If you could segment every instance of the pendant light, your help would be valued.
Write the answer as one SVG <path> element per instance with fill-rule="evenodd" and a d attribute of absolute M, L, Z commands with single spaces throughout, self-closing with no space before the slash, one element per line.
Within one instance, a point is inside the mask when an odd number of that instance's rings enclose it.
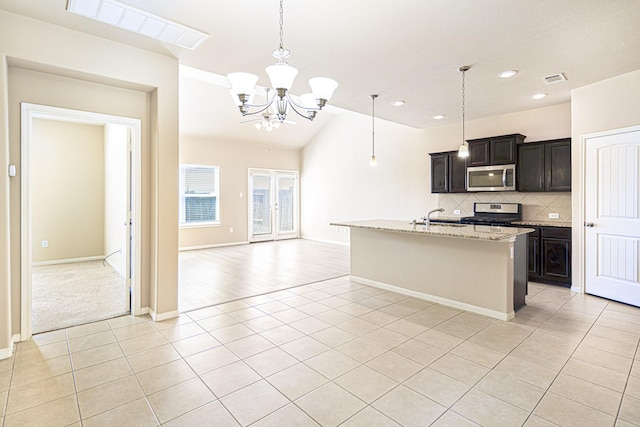
<path fill-rule="evenodd" d="M 469 157 L 469 153 L 468 144 L 465 138 L 465 74 L 470 68 L 470 66 L 462 66 L 457 70 L 462 73 L 462 143 L 458 150 L 458 157 L 466 158 Z"/>
<path fill-rule="evenodd" d="M 376 166 L 377 164 L 377 160 L 375 154 L 375 100 L 378 96 L 377 94 L 373 94 L 368 97 L 371 99 L 372 103 L 372 155 L 370 159 L 370 166 Z"/>

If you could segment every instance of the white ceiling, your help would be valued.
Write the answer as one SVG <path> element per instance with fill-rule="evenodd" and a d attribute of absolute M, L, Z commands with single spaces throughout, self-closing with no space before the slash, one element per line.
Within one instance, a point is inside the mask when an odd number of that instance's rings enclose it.
<path fill-rule="evenodd" d="M 284 46 L 292 51 L 289 63 L 301 70 L 291 92 L 299 94 L 308 92 L 307 79 L 319 75 L 331 76 L 340 83 L 330 105 L 367 114 L 372 113 L 368 94 L 377 93 L 376 117 L 418 128 L 427 128 L 461 121 L 461 80 L 457 68 L 463 65 L 472 65 L 466 76 L 466 112 L 468 120 L 569 102 L 571 89 L 640 69 L 640 0 L 284 0 Z M 0 9 L 179 58 L 182 65 L 216 74 L 210 77 L 193 70 L 181 79 L 181 132 L 186 134 L 302 146 L 332 117 L 332 111 L 322 112 L 312 124 L 296 117 L 297 125 L 285 125 L 273 132 L 258 131 L 250 124 L 239 124 L 244 120 L 234 106 L 226 88 L 205 83 L 201 80 L 225 81 L 218 77 L 234 71 L 246 71 L 259 75 L 259 85 L 269 85 L 264 68 L 274 62 L 270 52 L 278 46 L 278 0 L 119 0 L 125 3 L 208 33 L 209 37 L 195 52 L 175 47 L 66 12 L 66 0 L 0 0 Z M 543 77 L 563 72 L 569 81 L 550 85 L 545 84 Z M 516 68 L 520 73 L 510 79 L 499 79 L 497 73 Z M 538 92 L 548 92 L 547 98 L 536 101 L 529 97 Z M 389 102 L 398 99 L 406 100 L 404 107 L 392 107 Z M 447 116 L 438 122 L 432 118 L 436 113 Z"/>

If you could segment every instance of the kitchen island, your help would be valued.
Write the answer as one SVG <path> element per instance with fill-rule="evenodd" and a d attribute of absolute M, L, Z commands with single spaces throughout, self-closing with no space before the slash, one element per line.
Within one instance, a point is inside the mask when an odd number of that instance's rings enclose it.
<path fill-rule="evenodd" d="M 423 225 L 397 220 L 366 220 L 362 221 L 336 222 L 330 225 L 350 227 L 351 277 L 354 281 L 503 320 L 511 320 L 515 315 L 515 311 L 524 306 L 527 284 L 527 234 L 534 229 L 454 224 L 437 224 Z"/>

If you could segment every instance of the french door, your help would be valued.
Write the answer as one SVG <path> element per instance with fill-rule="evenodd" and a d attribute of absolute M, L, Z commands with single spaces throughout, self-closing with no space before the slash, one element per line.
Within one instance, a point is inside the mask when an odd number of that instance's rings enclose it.
<path fill-rule="evenodd" d="M 585 206 L 585 236 L 586 292 L 636 306 L 640 306 L 640 130 L 628 132 L 619 132 L 585 139 L 586 155 Z"/>
<path fill-rule="evenodd" d="M 255 169 L 249 169 L 249 210 L 249 238 L 251 242 L 297 238 L 299 234 L 298 229 L 299 206 L 298 195 L 298 172 Z"/>

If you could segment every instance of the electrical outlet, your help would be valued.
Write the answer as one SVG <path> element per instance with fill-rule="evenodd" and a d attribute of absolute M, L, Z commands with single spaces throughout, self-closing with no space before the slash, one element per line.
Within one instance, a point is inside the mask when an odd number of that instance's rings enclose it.
<path fill-rule="evenodd" d="M 42 248 L 48 248 L 48 240 L 42 240 L 41 244 Z"/>
<path fill-rule="evenodd" d="M 243 194 L 241 191 L 239 194 L 240 199 L 241 198 L 243 198 Z"/>
<path fill-rule="evenodd" d="M 454 215 L 460 215 L 461 213 L 462 212 L 458 209 L 455 209 L 453 212 Z"/>
<path fill-rule="evenodd" d="M 559 214 L 557 213 L 549 213 L 548 217 L 550 218 L 548 219 L 559 219 Z"/>
<path fill-rule="evenodd" d="M 233 233 L 234 230 L 233 227 L 229 227 L 229 233 Z"/>

